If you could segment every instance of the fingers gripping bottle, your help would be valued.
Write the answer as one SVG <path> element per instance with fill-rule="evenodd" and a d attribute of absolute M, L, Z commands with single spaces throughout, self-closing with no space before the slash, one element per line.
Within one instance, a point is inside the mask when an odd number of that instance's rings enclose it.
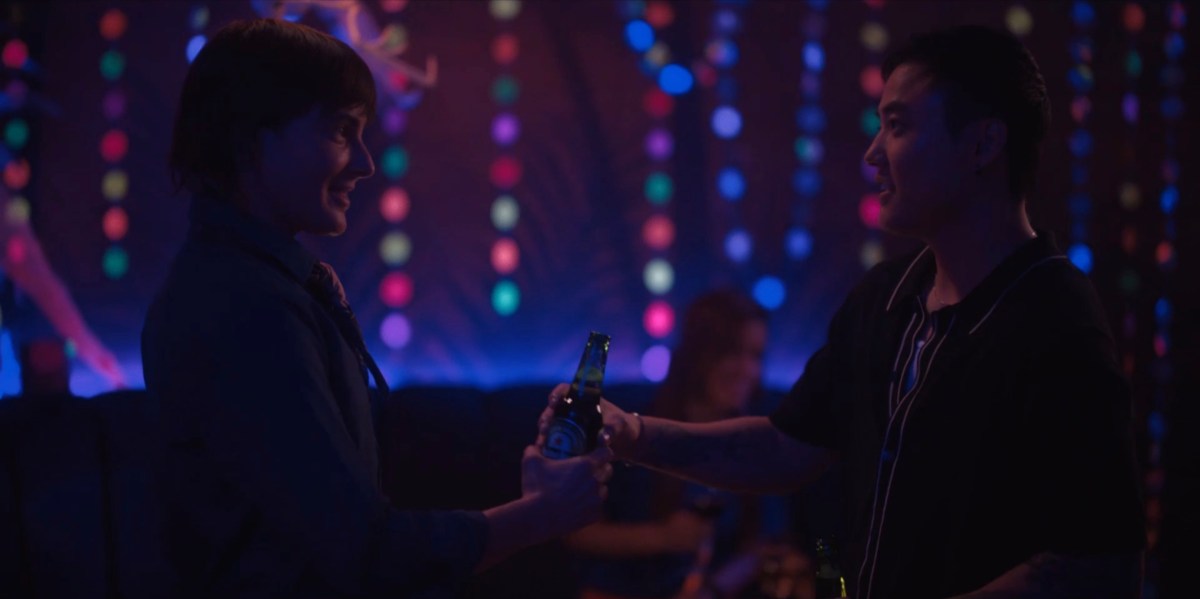
<path fill-rule="evenodd" d="M 610 335 L 592 331 L 590 334 L 573 381 L 566 396 L 555 405 L 553 417 L 548 427 L 542 452 L 544 456 L 555 459 L 562 459 L 582 455 L 595 449 L 602 424 L 600 404 L 601 390 L 610 340 Z"/>

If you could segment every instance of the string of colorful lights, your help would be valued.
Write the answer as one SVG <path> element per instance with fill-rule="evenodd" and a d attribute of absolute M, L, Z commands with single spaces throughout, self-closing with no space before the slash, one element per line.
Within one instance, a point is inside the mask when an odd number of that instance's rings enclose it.
<path fill-rule="evenodd" d="M 1089 34 L 1097 18 L 1093 5 L 1085 0 L 1076 0 L 1072 7 L 1072 21 L 1075 27 L 1075 35 L 1068 47 L 1072 65 L 1068 73 L 1068 81 L 1075 95 L 1068 109 L 1075 127 L 1068 139 L 1068 147 L 1072 157 L 1071 170 L 1071 193 L 1068 197 L 1068 211 L 1070 218 L 1068 257 L 1084 273 L 1090 274 L 1093 269 L 1093 252 L 1089 242 L 1089 227 L 1093 209 L 1093 200 L 1090 192 L 1088 160 L 1093 148 L 1093 137 L 1087 126 L 1092 110 L 1090 94 L 1094 87 L 1094 76 L 1091 66 L 1093 58 L 1093 42 Z"/>
<path fill-rule="evenodd" d="M 128 18 L 120 9 L 112 8 L 103 13 L 99 23 L 99 33 L 109 44 L 107 51 L 101 56 L 99 68 L 102 76 L 109 84 L 102 102 L 102 111 L 108 123 L 109 127 L 100 140 L 99 151 L 108 168 L 101 181 L 101 190 L 110 204 L 102 218 L 102 229 L 110 244 L 103 254 L 103 270 L 110 279 L 119 280 L 127 274 L 129 269 L 129 255 L 120 243 L 126 237 L 129 227 L 129 218 L 122 204 L 127 200 L 129 183 L 127 172 L 122 166 L 129 149 L 129 139 L 122 126 L 126 112 L 127 96 L 121 82 L 125 72 L 126 60 L 118 45 L 128 27 Z"/>
<path fill-rule="evenodd" d="M 10 199 L 3 217 L 13 226 L 28 226 L 31 211 L 30 204 L 24 195 L 30 183 L 31 169 L 26 153 L 31 136 L 31 127 L 24 116 L 29 94 L 29 87 L 19 74 L 27 71 L 32 63 L 28 46 L 17 34 L 4 43 L 0 56 L 4 69 L 13 73 L 0 96 L 0 108 L 3 114 L 9 115 L 3 127 L 4 144 L 0 144 L 0 159 L 3 163 L 3 182 L 9 191 Z M 9 262 L 14 263 L 23 262 L 29 250 L 20 236 L 12 236 L 3 249 Z M 0 324 L 4 316 L 0 315 Z"/>
<path fill-rule="evenodd" d="M 880 65 L 889 41 L 888 31 L 883 23 L 883 11 L 886 0 L 864 0 L 868 10 L 864 25 L 860 28 L 860 40 L 868 53 L 868 63 L 860 73 L 859 82 L 863 93 L 868 99 L 868 105 L 863 111 L 860 123 L 864 134 L 873 139 L 880 127 L 880 119 L 876 108 L 883 89 Z M 875 176 L 877 170 L 864 162 L 862 172 L 870 190 L 861 197 L 858 208 L 860 219 L 866 228 L 867 234 L 860 251 L 860 261 L 864 269 L 870 269 L 885 258 L 881 240 L 879 218 L 881 208 Z"/>
<path fill-rule="evenodd" d="M 521 2 L 517 0 L 490 0 L 489 11 L 502 30 L 492 43 L 493 58 L 500 68 L 500 74 L 492 85 L 492 99 L 499 109 L 491 124 L 491 135 L 500 153 L 491 164 L 489 173 L 490 181 L 501 195 L 492 203 L 491 212 L 493 224 L 500 235 L 491 248 L 491 263 L 499 278 L 493 287 L 491 297 L 493 309 L 503 317 L 516 312 L 520 304 L 520 288 L 512 278 L 519 265 L 519 248 L 511 233 L 519 220 L 519 206 L 512 192 L 522 179 L 522 165 L 512 152 L 520 133 L 520 122 L 514 111 L 514 106 L 519 96 L 518 82 L 512 73 L 512 66 L 519 54 L 519 39 L 512 30 L 512 23 L 521 13 Z"/>

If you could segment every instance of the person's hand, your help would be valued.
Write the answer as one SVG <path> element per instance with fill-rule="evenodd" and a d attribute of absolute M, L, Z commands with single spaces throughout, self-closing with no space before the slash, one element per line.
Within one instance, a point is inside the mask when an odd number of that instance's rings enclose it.
<path fill-rule="evenodd" d="M 602 397 L 600 402 L 603 424 L 602 436 L 606 438 L 615 456 L 619 458 L 626 458 L 631 456 L 634 445 L 640 437 L 642 424 L 636 416 L 626 412 Z M 544 442 L 546 431 L 553 416 L 554 406 L 565 397 L 570 388 L 568 383 L 560 383 L 550 393 L 547 406 L 540 415 L 538 423 L 539 429 L 537 445 L 541 446 Z"/>
<path fill-rule="evenodd" d="M 101 375 L 115 388 L 122 389 L 128 386 L 125 376 L 114 354 L 95 337 L 89 335 L 77 340 L 75 344 L 78 356 L 89 368 Z"/>
<path fill-rule="evenodd" d="M 599 520 L 602 514 L 602 506 L 607 494 L 607 483 L 612 475 L 612 452 L 605 444 L 590 453 L 579 457 L 557 460 L 544 457 L 541 453 L 539 444 L 526 447 L 522 461 L 522 498 L 537 502 L 550 537 L 558 537 Z"/>
<path fill-rule="evenodd" d="M 690 510 L 682 509 L 671 514 L 661 524 L 664 546 L 669 553 L 690 553 L 699 550 L 705 541 L 712 537 L 714 530 L 714 524 L 712 520 L 703 518 Z"/>

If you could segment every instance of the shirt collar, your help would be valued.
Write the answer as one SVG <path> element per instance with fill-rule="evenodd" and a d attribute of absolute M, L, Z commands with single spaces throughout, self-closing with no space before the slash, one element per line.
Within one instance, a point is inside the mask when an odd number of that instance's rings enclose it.
<path fill-rule="evenodd" d="M 1058 250 L 1052 235 L 1048 231 L 1036 230 L 1036 237 L 1022 244 L 989 273 L 980 284 L 958 303 L 939 310 L 959 315 L 970 328 L 970 333 L 974 333 L 991 315 L 1009 293 L 1026 275 L 1042 265 L 1067 258 Z M 911 262 L 893 291 L 886 310 L 892 311 L 903 305 L 911 305 L 914 297 L 920 305 L 923 300 L 926 289 L 931 285 L 936 269 L 936 263 L 932 252 L 927 246 Z"/>
<path fill-rule="evenodd" d="M 259 257 L 274 261 L 301 283 L 308 280 L 318 260 L 292 237 L 267 225 L 243 212 L 229 202 L 207 197 L 195 197 L 191 203 L 190 217 L 194 232 L 221 238 L 242 249 Z"/>

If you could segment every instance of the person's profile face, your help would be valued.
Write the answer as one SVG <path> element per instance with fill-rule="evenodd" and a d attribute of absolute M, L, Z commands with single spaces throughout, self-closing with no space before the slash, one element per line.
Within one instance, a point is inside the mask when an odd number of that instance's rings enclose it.
<path fill-rule="evenodd" d="M 936 86 L 924 66 L 906 62 L 895 69 L 885 83 L 878 109 L 881 127 L 863 158 L 878 169 L 877 181 L 880 185 L 880 226 L 892 232 L 920 237 L 931 236 L 961 208 L 960 197 L 965 178 L 972 170 L 971 153 L 962 140 L 956 142 L 949 133 L 945 117 L 945 93 Z"/>
<path fill-rule="evenodd" d="M 362 138 L 367 116 L 361 105 L 333 111 L 323 111 L 318 106 L 276 131 L 262 130 L 258 137 L 258 161 L 252 177 L 250 199 L 251 212 L 269 223 L 290 233 L 304 232 L 319 235 L 339 235 L 347 228 L 346 213 L 351 203 L 350 194 L 358 180 L 373 175 L 374 164 Z"/>

